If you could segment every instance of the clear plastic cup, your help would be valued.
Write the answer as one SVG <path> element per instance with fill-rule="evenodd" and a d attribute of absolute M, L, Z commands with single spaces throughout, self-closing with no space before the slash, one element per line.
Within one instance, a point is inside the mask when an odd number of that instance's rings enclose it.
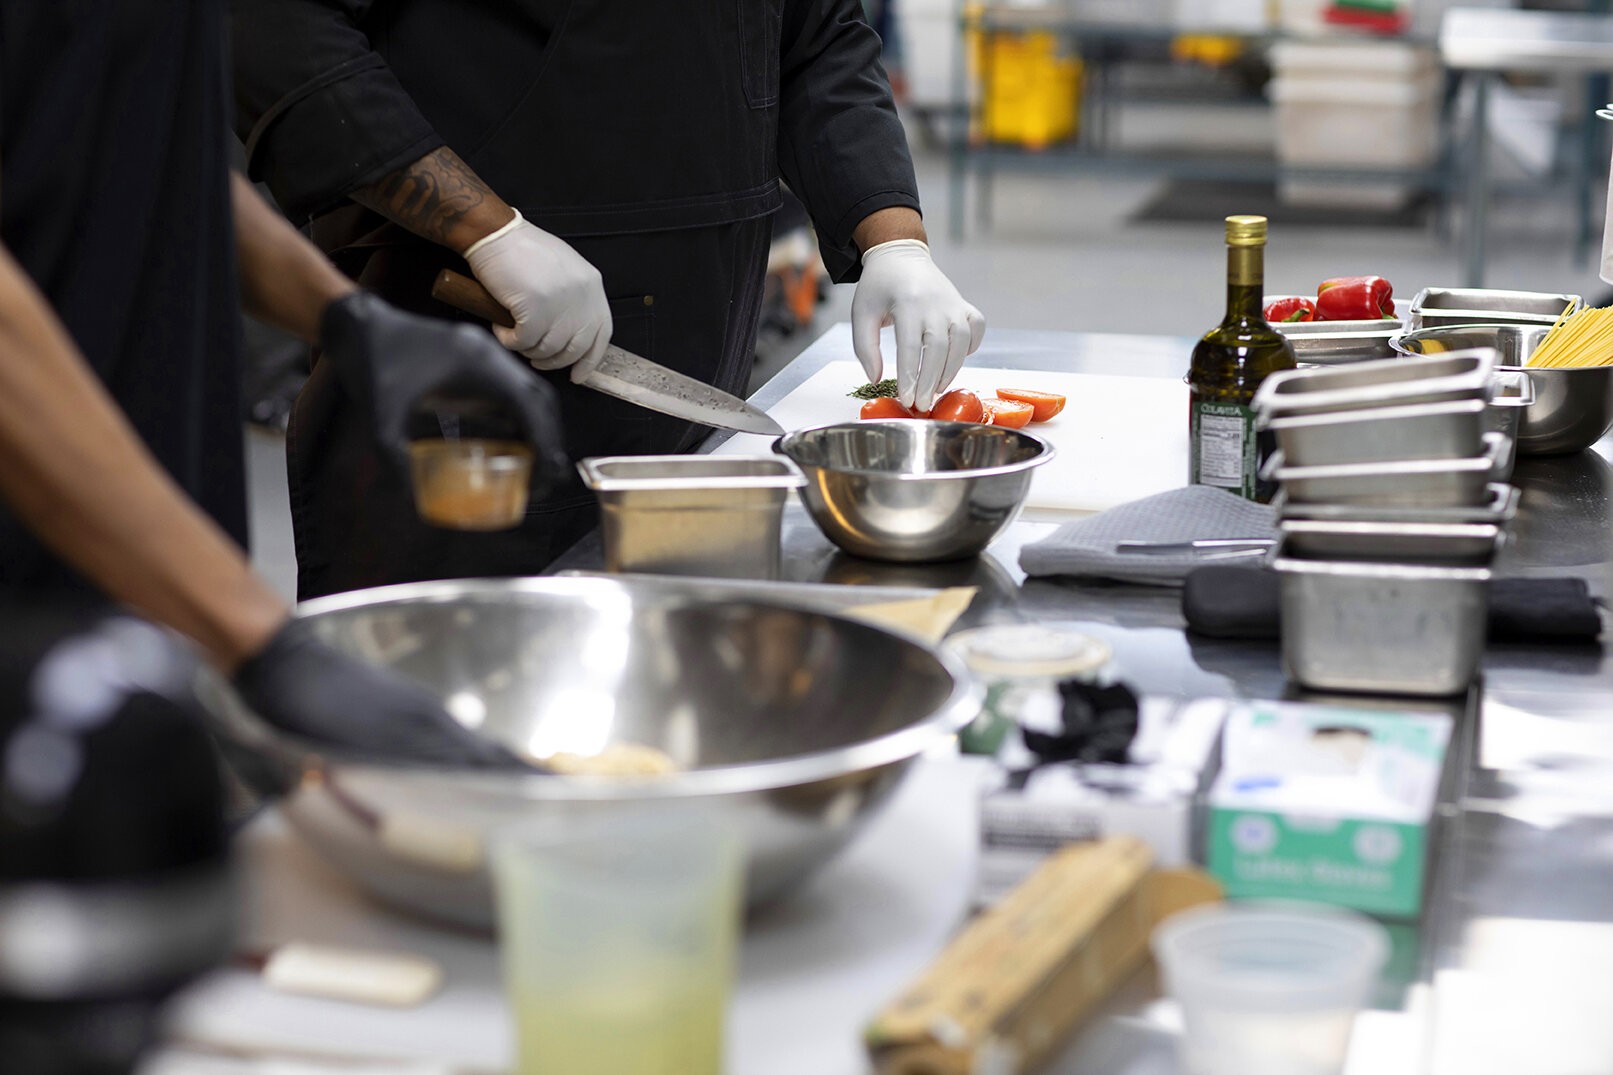
<path fill-rule="evenodd" d="M 523 520 L 528 501 L 532 461 L 531 449 L 522 442 L 476 438 L 415 440 L 410 445 L 410 458 L 416 510 L 422 519 L 434 525 L 450 529 L 490 531 L 514 528 Z"/>
<path fill-rule="evenodd" d="M 1343 1067 L 1355 1014 L 1367 1003 L 1389 953 L 1389 938 L 1383 927 L 1361 915 L 1327 908 L 1210 905 L 1175 914 L 1156 929 L 1151 943 L 1168 993 L 1180 1003 L 1183 1015 L 1182 1062 L 1187 1075 L 1336 1075 Z"/>
<path fill-rule="evenodd" d="M 725 1012 L 733 978 L 742 905 L 742 852 L 734 830 L 704 815 L 678 810 L 657 815 L 634 810 L 592 819 L 530 825 L 503 832 L 495 842 L 493 861 L 504 977 L 516 1031 L 519 1075 L 720 1075 Z"/>

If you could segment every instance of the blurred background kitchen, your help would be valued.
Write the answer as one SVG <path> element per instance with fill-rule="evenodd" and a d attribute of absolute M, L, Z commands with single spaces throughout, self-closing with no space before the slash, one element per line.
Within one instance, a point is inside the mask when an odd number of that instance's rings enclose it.
<path fill-rule="evenodd" d="M 1310 294 L 1325 277 L 1381 274 L 1407 299 L 1427 281 L 1580 294 L 1593 306 L 1608 301 L 1597 269 L 1607 188 L 1608 126 L 1593 113 L 1610 99 L 1613 41 L 1608 0 L 1525 0 L 1488 4 L 1439 0 L 1003 0 L 959 6 L 955 0 L 870 0 L 913 150 L 935 260 L 995 327 L 1199 335 L 1219 318 L 1224 298 L 1223 217 L 1235 212 L 1271 218 L 1266 277 L 1268 294 Z M 827 283 L 803 212 L 795 205 L 779 215 L 752 391 L 766 381 L 828 326 L 848 319 L 853 287 Z M 249 325 L 255 360 L 248 401 L 253 423 L 254 543 L 259 563 L 289 595 L 294 577 L 277 431 L 301 379 L 301 350 Z M 1514 23 L 1510 12 L 1553 13 L 1569 21 Z"/>

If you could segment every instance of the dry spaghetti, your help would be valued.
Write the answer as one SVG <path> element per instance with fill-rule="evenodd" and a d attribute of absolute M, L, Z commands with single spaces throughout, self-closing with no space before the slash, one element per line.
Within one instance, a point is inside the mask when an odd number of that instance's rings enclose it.
<path fill-rule="evenodd" d="M 1613 307 L 1564 310 L 1526 364 L 1534 368 L 1578 368 L 1613 364 Z"/>

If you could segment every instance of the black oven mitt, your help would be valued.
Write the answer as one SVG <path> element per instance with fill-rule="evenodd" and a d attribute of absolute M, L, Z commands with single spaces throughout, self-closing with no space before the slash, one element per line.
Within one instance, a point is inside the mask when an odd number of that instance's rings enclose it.
<path fill-rule="evenodd" d="M 1586 581 L 1576 577 L 1495 579 L 1490 584 L 1488 638 L 1493 642 L 1552 643 L 1594 643 L 1602 630 L 1597 600 L 1591 596 Z M 1276 639 L 1280 634 L 1280 581 L 1276 572 L 1264 568 L 1208 564 L 1189 573 L 1184 583 L 1182 607 L 1189 632 L 1210 637 L 1244 639 Z"/>

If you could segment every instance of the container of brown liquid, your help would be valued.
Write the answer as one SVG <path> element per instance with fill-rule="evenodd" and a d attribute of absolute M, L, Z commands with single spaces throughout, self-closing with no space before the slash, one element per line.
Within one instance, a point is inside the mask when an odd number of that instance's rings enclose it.
<path fill-rule="evenodd" d="M 527 445 L 518 441 L 469 438 L 415 440 L 410 446 L 411 469 L 416 509 L 422 519 L 434 526 L 467 531 L 494 531 L 510 529 L 520 524 L 527 508 L 533 454 Z"/>

